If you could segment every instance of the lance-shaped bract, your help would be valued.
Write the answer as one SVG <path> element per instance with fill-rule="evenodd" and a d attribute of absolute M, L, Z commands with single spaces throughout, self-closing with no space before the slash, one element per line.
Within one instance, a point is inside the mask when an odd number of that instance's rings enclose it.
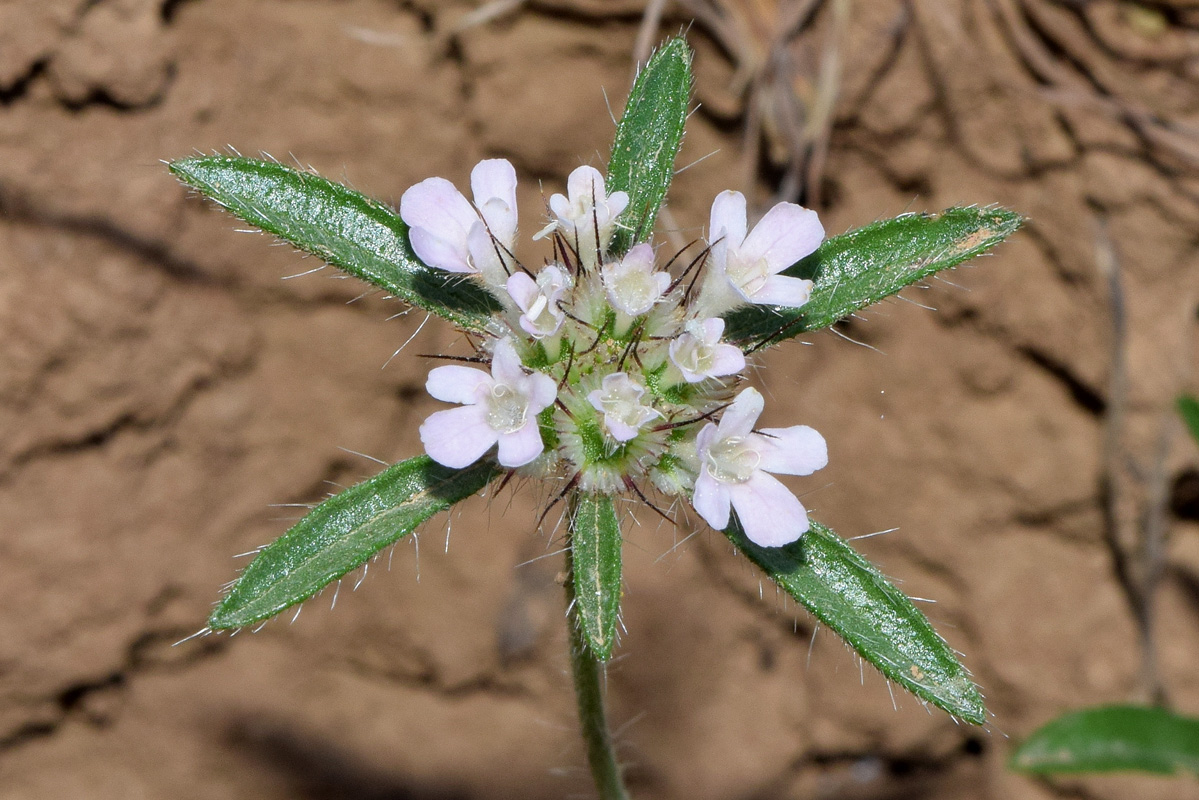
<path fill-rule="evenodd" d="M 588 648 L 596 659 L 604 662 L 610 658 L 616 639 L 621 588 L 621 531 L 611 496 L 581 492 L 574 504 L 570 542 L 571 554 L 571 574 L 574 585 L 575 614 L 583 628 Z"/>
<path fill-rule="evenodd" d="M 781 548 L 763 548 L 748 541 L 735 520 L 724 532 L 742 553 L 769 575 L 774 582 L 842 638 L 889 679 L 895 681 L 913 694 L 964 720 L 981 725 L 985 720 L 985 711 L 980 693 L 949 647 L 913 603 L 864 558 L 828 528 L 814 521 L 802 540 Z"/>
<path fill-rule="evenodd" d="M 691 68 L 692 52 L 683 38 L 674 38 L 663 44 L 638 74 L 617 129 L 608 167 L 607 189 L 611 192 L 624 191 L 628 196 L 628 204 L 622 227 L 615 235 L 612 249 L 618 253 L 652 236 L 655 221 L 674 174 L 674 162 L 681 145 L 691 93 L 692 75 Z"/>
<path fill-rule="evenodd" d="M 311 173 L 301 172 L 270 161 L 224 156 L 200 156 L 173 161 L 168 167 L 180 180 L 216 201 L 236 216 L 384 290 L 406 302 L 468 328 L 481 328 L 500 306 L 484 287 L 446 272 L 430 268 L 417 259 L 409 244 L 407 226 L 392 209 L 359 193 Z"/>
<path fill-rule="evenodd" d="M 235 628 L 266 620 L 293 605 L 303 601 L 367 561 L 379 551 L 412 532 L 433 515 L 480 491 L 501 472 L 493 462 L 483 461 L 461 470 L 445 468 L 426 456 L 418 456 L 399 463 L 321 503 L 279 539 L 262 549 L 239 577 L 209 619 L 211 629 Z"/>

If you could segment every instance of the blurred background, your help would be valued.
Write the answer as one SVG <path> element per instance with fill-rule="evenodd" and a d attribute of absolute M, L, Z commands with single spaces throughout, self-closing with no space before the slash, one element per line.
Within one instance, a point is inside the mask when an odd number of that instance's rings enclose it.
<path fill-rule="evenodd" d="M 685 29 L 696 54 L 696 102 L 659 238 L 681 244 L 700 236 L 716 192 L 741 188 L 759 213 L 780 198 L 816 207 L 830 235 L 900 212 L 999 202 L 1028 216 L 1028 226 L 995 253 L 796 345 L 763 353 L 754 382 L 768 396 L 766 425 L 812 424 L 829 440 L 831 466 L 796 485 L 815 516 L 848 538 L 896 528 L 855 545 L 916 598 L 983 687 L 993 719 L 983 730 L 960 724 L 897 690 L 759 578 L 720 535 L 670 527 L 645 512 L 626 522 L 625 636 L 608 676 L 612 716 L 636 798 L 1199 798 L 1193 779 L 1026 779 L 1004 767 L 1014 741 L 1066 709 L 1103 702 L 1163 699 L 1183 712 L 1199 713 L 1199 452 L 1170 412 L 1176 393 L 1196 389 L 1199 288 L 1199 6 L 1189 0 L 500 0 L 3 0 L 0 16 L 0 798 L 193 798 L 475 800 L 592 797 L 575 723 L 565 647 L 554 529 L 532 526 L 545 499 L 520 488 L 442 516 L 342 586 L 255 633 L 190 639 L 248 552 L 280 535 L 307 505 L 380 469 L 420 451 L 416 427 L 438 405 L 424 394 L 425 353 L 446 351 L 455 334 L 347 279 L 302 258 L 181 189 L 160 161 L 199 152 L 268 153 L 389 201 L 430 174 L 463 184 L 477 159 L 505 156 L 518 168 L 524 234 L 539 230 L 544 200 L 579 162 L 602 167 L 635 64 L 661 37 Z"/>

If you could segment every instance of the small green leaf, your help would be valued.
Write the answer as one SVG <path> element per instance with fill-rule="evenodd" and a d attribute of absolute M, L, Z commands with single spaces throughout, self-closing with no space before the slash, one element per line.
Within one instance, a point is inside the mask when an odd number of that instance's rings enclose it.
<path fill-rule="evenodd" d="M 1180 716 L 1163 709 L 1137 706 L 1107 706 L 1069 713 L 1050 722 L 1032 734 L 1013 754 L 1010 763 L 1014 769 L 1039 774 L 1138 771 L 1167 775 L 1181 770 L 1199 774 L 1199 720 Z"/>
<path fill-rule="evenodd" d="M 976 724 L 984 724 L 985 711 L 980 693 L 950 649 L 919 610 L 873 566 L 828 528 L 813 521 L 810 529 L 799 542 L 780 548 L 766 548 L 750 543 L 735 520 L 724 533 L 749 559 L 766 572 L 776 583 L 889 678 L 921 698 L 954 715 Z"/>
<path fill-rule="evenodd" d="M 621 589 L 621 531 L 611 496 L 581 492 L 575 504 L 570 553 L 577 615 L 581 623 L 589 647 L 595 658 L 604 661 L 610 658 L 616 637 Z"/>
<path fill-rule="evenodd" d="M 1177 408 L 1179 413 L 1195 441 L 1199 444 L 1199 400 L 1195 396 L 1183 394 L 1177 400 Z"/>
<path fill-rule="evenodd" d="M 212 629 L 236 628 L 267 619 L 312 595 L 365 562 L 383 548 L 410 533 L 429 518 L 481 490 L 501 472 L 493 463 L 483 460 L 463 470 L 445 468 L 423 455 L 397 464 L 321 503 L 276 541 L 261 550 L 232 587 L 208 620 Z"/>
<path fill-rule="evenodd" d="M 982 254 L 1015 232 L 1023 222 L 1017 213 L 998 207 L 951 208 L 938 215 L 910 214 L 878 222 L 826 240 L 815 253 L 782 272 L 786 275 L 814 280 L 811 300 L 799 310 L 753 305 L 733 312 L 727 316 L 726 338 L 741 343 L 747 351 L 829 326 L 864 307 L 879 301 L 928 276 Z"/>
<path fill-rule="evenodd" d="M 608 168 L 607 191 L 626 191 L 629 196 L 629 206 L 621 218 L 622 226 L 614 238 L 613 249 L 619 253 L 652 235 L 657 214 L 674 174 L 674 162 L 682 141 L 692 83 L 691 50 L 682 38 L 674 38 L 662 45 L 650 58 L 635 80 L 623 115 L 618 125 Z"/>
<path fill-rule="evenodd" d="M 379 287 L 402 300 L 468 328 L 482 328 L 500 305 L 482 286 L 464 277 L 428 267 L 418 260 L 409 244 L 407 227 L 392 209 L 340 184 L 272 162 L 238 157 L 204 156 L 176 160 L 168 166 L 173 174 L 245 221 L 282 238 L 294 246 Z"/>

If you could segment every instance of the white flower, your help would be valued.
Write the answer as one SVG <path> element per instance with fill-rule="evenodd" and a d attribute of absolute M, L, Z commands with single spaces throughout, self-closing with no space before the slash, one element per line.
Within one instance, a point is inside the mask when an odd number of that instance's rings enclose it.
<path fill-rule="evenodd" d="M 682 334 L 669 343 L 669 359 L 681 371 L 687 383 L 697 383 L 707 378 L 733 375 L 744 369 L 746 362 L 742 350 L 734 345 L 719 343 L 725 327 L 725 321 L 720 318 L 688 321 Z"/>
<path fill-rule="evenodd" d="M 523 313 L 519 320 L 520 327 L 535 338 L 539 339 L 556 334 L 566 317 L 559 304 L 570 284 L 570 278 L 557 265 L 549 265 L 541 270 L 535 281 L 523 271 L 517 272 L 510 276 L 506 283 L 507 292 Z"/>
<path fill-rule="evenodd" d="M 536 416 L 554 402 L 558 387 L 552 378 L 537 372 L 526 375 L 512 343 L 506 339 L 497 344 L 493 355 L 490 374 L 475 368 L 453 365 L 434 368 L 427 378 L 426 388 L 430 395 L 445 402 L 460 403 L 464 407 L 435 412 L 420 426 L 420 437 L 427 453 L 434 461 L 451 468 L 463 468 L 473 463 L 498 442 L 498 462 L 505 467 L 519 467 L 536 459 L 544 449 Z"/>
<path fill-rule="evenodd" d="M 697 512 L 715 529 L 722 530 L 729 525 L 730 505 L 736 510 L 741 526 L 749 540 L 763 547 L 779 547 L 798 540 L 809 528 L 807 513 L 798 499 L 780 482 L 767 473 L 807 475 L 827 465 L 827 446 L 822 436 L 810 427 L 798 426 L 753 432 L 753 427 L 763 408 L 763 396 L 752 387 L 740 392 L 724 413 L 719 425 L 708 423 L 695 440 L 701 468 L 695 483 L 692 502 Z"/>
<path fill-rule="evenodd" d="M 474 206 L 446 179 L 437 177 L 429 178 L 409 188 L 401 197 L 400 215 L 410 229 L 410 241 L 417 256 L 427 265 L 458 273 L 482 273 L 489 283 L 502 284 L 507 275 L 502 259 L 512 250 L 517 226 L 516 175 L 511 163 L 503 159 L 479 161 L 470 174 Z"/>
<path fill-rule="evenodd" d="M 667 272 L 654 272 L 654 253 L 650 244 L 639 244 L 630 249 L 621 260 L 604 265 L 601 270 L 602 281 L 608 298 L 614 308 L 634 317 L 647 313 L 659 299 L 670 285 L 671 279 Z"/>
<path fill-rule="evenodd" d="M 597 227 L 599 236 L 599 249 L 606 250 L 610 242 L 617 218 L 628 206 L 629 198 L 626 192 L 620 190 L 607 195 L 603 175 L 592 166 L 579 166 L 568 176 L 566 196 L 556 193 L 552 195 L 549 201 L 550 208 L 556 219 L 534 238 L 539 238 L 559 229 L 569 244 L 577 248 L 579 256 L 590 264 L 595 262 L 597 248 L 596 237 Z"/>
<path fill-rule="evenodd" d="M 614 373 L 604 377 L 600 388 L 589 393 L 587 397 L 593 408 L 604 414 L 604 424 L 609 434 L 618 442 L 626 442 L 636 437 L 641 427 L 653 419 L 661 416 L 660 412 L 642 403 L 641 399 L 646 390 L 624 373 Z"/>
<path fill-rule="evenodd" d="M 747 235 L 746 200 L 740 192 L 724 191 L 715 198 L 711 208 L 709 235 L 711 250 L 707 266 L 708 273 L 698 304 L 706 316 L 717 316 L 743 303 L 766 304 L 788 307 L 800 307 L 808 301 L 813 285 L 810 280 L 784 276 L 780 273 L 817 249 L 825 235 L 816 212 L 792 203 L 783 202 L 775 204 Z"/>

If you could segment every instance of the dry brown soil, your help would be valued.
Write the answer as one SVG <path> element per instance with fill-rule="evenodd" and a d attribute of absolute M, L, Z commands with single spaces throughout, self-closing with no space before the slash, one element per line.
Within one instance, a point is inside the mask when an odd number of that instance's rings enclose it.
<path fill-rule="evenodd" d="M 567 676 L 557 556 L 519 565 L 556 548 L 530 521 L 545 500 L 529 488 L 467 503 L 373 566 L 355 593 L 351 582 L 260 632 L 176 642 L 196 630 L 244 553 L 276 537 L 306 504 L 379 468 L 352 450 L 391 462 L 419 452 L 416 424 L 436 406 L 421 388 L 426 365 L 411 354 L 449 348 L 454 334 L 432 320 L 401 357 L 387 359 L 424 321 L 396 305 L 326 271 L 282 281 L 319 265 L 254 234 L 175 184 L 159 160 L 228 147 L 300 162 L 388 201 L 429 174 L 463 181 L 477 158 L 503 155 L 518 165 L 527 231 L 542 200 L 579 161 L 602 165 L 612 130 L 602 88 L 617 106 L 627 87 L 640 2 L 541 2 L 453 37 L 451 26 L 475 4 L 416 0 L 8 0 L 0 3 L 0 798 L 480 799 L 589 797 Z M 811 423 L 828 437 L 833 463 L 798 486 L 815 515 L 848 537 L 898 527 L 857 545 L 916 597 L 983 686 L 993 718 L 985 730 L 959 724 L 896 690 L 760 581 L 718 535 L 671 529 L 644 512 L 627 527 L 625 637 L 608 679 L 615 723 L 638 799 L 1199 797 L 1190 779 L 1034 782 L 1004 769 L 1014 740 L 1066 708 L 1138 696 L 1136 630 L 1104 544 L 1098 475 L 1111 360 L 1107 287 L 1096 265 L 1104 229 L 1120 259 L 1129 316 L 1129 453 L 1151 467 L 1164 408 L 1194 370 L 1199 262 L 1199 3 L 1156 0 L 1149 9 L 1103 0 L 864 0 L 853 6 L 820 212 L 830 233 L 905 211 L 998 201 L 1029 216 L 1028 227 L 995 255 L 871 310 L 842 331 L 867 347 L 825 332 L 763 356 L 754 382 L 769 395 L 768 424 Z M 1175 706 L 1199 714 L 1199 528 L 1182 507 L 1167 520 L 1172 533 L 1157 619 L 1162 680 Z M 740 183 L 738 122 L 704 109 L 693 116 L 681 163 L 716 154 L 678 176 L 670 208 L 685 236 L 697 235 L 716 191 Z M 693 29 L 700 99 L 727 91 L 728 61 L 702 26 Z M 1199 462 L 1199 452 L 1177 432 L 1164 464 L 1171 487 Z"/>

